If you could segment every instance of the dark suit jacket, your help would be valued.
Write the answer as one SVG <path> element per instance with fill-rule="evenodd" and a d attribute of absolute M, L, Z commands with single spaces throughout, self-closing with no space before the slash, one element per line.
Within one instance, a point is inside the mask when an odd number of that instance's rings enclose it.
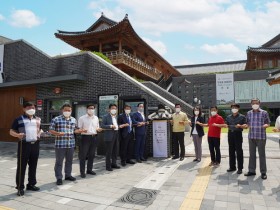
<path fill-rule="evenodd" d="M 129 122 L 125 113 L 124 113 L 118 116 L 118 123 L 119 125 L 128 123 L 129 125 Z M 124 138 L 128 135 L 129 131 L 129 127 L 123 127 L 125 128 L 120 128 L 120 135 Z M 131 123 L 134 124 L 134 120 L 132 115 L 130 113 Z M 132 127 L 131 128 L 132 130 Z"/>
<path fill-rule="evenodd" d="M 114 132 L 114 129 L 111 128 L 111 125 L 113 125 L 113 122 L 111 114 L 106 114 L 108 115 L 104 115 L 102 119 L 101 128 L 108 129 L 110 130 L 104 130 L 104 141 L 112 141 L 113 136 Z M 117 120 L 117 115 L 116 118 Z"/>
<path fill-rule="evenodd" d="M 191 119 L 191 128 L 192 126 L 191 130 L 190 135 L 192 135 L 194 128 L 195 125 L 199 138 L 200 137 L 204 136 L 204 130 L 202 126 L 195 124 L 195 118 L 194 115 Z M 200 123 L 204 123 L 204 118 L 200 116 L 198 116 L 197 121 L 202 122 Z"/>
<path fill-rule="evenodd" d="M 139 112 L 135 112 L 133 115 L 134 120 L 134 124 L 137 124 L 139 122 L 147 122 L 147 118 L 145 115 L 145 121 L 142 116 Z M 146 124 L 145 126 L 141 126 L 139 127 L 135 126 L 135 135 L 145 135 L 146 129 Z"/>

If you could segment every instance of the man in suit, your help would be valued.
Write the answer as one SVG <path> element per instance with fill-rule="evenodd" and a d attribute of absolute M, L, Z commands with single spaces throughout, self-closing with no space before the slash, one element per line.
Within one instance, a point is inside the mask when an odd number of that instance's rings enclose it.
<path fill-rule="evenodd" d="M 120 129 L 120 150 L 121 164 L 122 166 L 126 166 L 126 163 L 133 164 L 135 164 L 136 163 L 131 160 L 132 155 L 132 151 L 133 139 L 134 138 L 132 126 L 134 121 L 132 116 L 131 115 L 131 107 L 132 106 L 126 105 L 124 107 L 124 113 L 118 116 L 118 122 Z"/>
<path fill-rule="evenodd" d="M 148 123 L 145 116 L 144 115 L 144 104 L 142 103 L 137 104 L 138 110 L 137 112 L 133 114 L 134 121 L 137 125 L 135 128 L 135 136 L 136 140 L 135 151 L 135 157 L 137 162 L 140 163 L 143 161 L 147 161 L 146 160 L 144 157 L 145 140 L 146 136 L 146 127 Z"/>
<path fill-rule="evenodd" d="M 104 139 L 106 150 L 106 171 L 110 171 L 114 170 L 112 168 L 118 169 L 121 168 L 117 165 L 116 160 L 117 160 L 118 140 L 118 134 L 119 126 L 117 120 L 117 105 L 115 104 L 110 104 L 109 107 L 109 113 L 105 115 L 102 119 L 102 123 L 101 126 L 103 130 L 104 128 Z"/>

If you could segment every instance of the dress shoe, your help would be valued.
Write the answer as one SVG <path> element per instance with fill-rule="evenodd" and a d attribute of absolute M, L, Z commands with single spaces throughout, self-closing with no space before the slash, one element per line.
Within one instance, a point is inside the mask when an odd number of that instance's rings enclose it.
<path fill-rule="evenodd" d="M 265 180 L 267 179 L 267 175 L 264 173 L 262 173 L 261 176 L 262 179 Z"/>
<path fill-rule="evenodd" d="M 24 195 L 24 191 L 25 190 L 22 189 L 18 190 L 17 195 L 19 196 L 23 196 Z"/>
<path fill-rule="evenodd" d="M 139 159 L 137 159 L 136 162 L 141 163 L 143 162 Z"/>
<path fill-rule="evenodd" d="M 180 157 L 174 156 L 173 155 L 172 159 L 178 159 Z"/>
<path fill-rule="evenodd" d="M 75 178 L 71 176 L 67 177 L 66 176 L 65 180 L 72 181 L 76 181 L 76 178 Z"/>
<path fill-rule="evenodd" d="M 199 160 L 197 159 L 196 157 L 193 161 L 194 162 Z"/>
<path fill-rule="evenodd" d="M 144 158 L 140 158 L 141 161 L 146 161 L 148 160 Z"/>
<path fill-rule="evenodd" d="M 183 161 L 184 159 L 184 157 L 180 157 L 180 161 Z"/>
<path fill-rule="evenodd" d="M 120 169 L 120 166 L 116 165 L 112 165 L 111 168 L 118 169 Z"/>
<path fill-rule="evenodd" d="M 238 170 L 237 173 L 238 174 L 242 174 L 242 170 Z"/>
<path fill-rule="evenodd" d="M 121 164 L 124 168 L 126 165 L 126 163 L 125 162 L 121 162 Z"/>
<path fill-rule="evenodd" d="M 229 168 L 228 170 L 227 168 L 227 172 L 232 172 L 237 170 L 233 168 Z"/>
<path fill-rule="evenodd" d="M 111 168 L 106 168 L 107 171 L 113 171 L 113 169 Z"/>
<path fill-rule="evenodd" d="M 34 186 L 36 185 L 31 185 L 27 184 L 26 189 L 32 191 L 39 191 L 40 189 L 41 188 Z"/>
<path fill-rule="evenodd" d="M 209 166 L 214 166 L 216 164 L 214 162 L 210 162 Z"/>
<path fill-rule="evenodd" d="M 127 160 L 126 163 L 131 164 L 135 164 L 135 162 L 131 160 Z"/>
<path fill-rule="evenodd" d="M 63 184 L 62 179 L 57 179 L 56 185 L 57 184 L 58 185 L 62 185 Z"/>
<path fill-rule="evenodd" d="M 243 175 L 245 176 L 255 176 L 257 174 L 252 172 L 248 172 Z"/>
<path fill-rule="evenodd" d="M 80 176 L 82 177 L 80 178 L 85 178 L 86 176 L 85 172 L 84 174 L 83 172 Z"/>
<path fill-rule="evenodd" d="M 87 174 L 94 175 L 95 175 L 97 174 L 93 171 L 87 171 Z"/>

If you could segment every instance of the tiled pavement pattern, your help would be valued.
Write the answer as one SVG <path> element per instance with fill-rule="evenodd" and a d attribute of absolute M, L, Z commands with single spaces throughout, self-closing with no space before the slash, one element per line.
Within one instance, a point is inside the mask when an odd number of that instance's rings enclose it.
<path fill-rule="evenodd" d="M 105 169 L 104 157 L 100 156 L 95 160 L 94 169 L 97 173 L 96 177 L 88 175 L 84 180 L 79 177 L 79 168 L 77 156 L 74 157 L 73 171 L 77 181 L 73 182 L 65 181 L 63 185 L 58 187 L 56 186 L 53 168 L 54 166 L 54 151 L 51 145 L 41 145 L 41 149 L 37 172 L 38 186 L 42 189 L 38 192 L 33 192 L 27 191 L 24 197 L 18 197 L 14 188 L 15 184 L 16 154 L 16 143 L 0 143 L 0 206 L 16 209 L 57 209 L 61 210 L 68 209 L 145 209 L 162 210 L 166 209 L 173 210 L 180 209 L 193 185 L 197 180 L 199 172 L 207 160 L 204 157 L 200 163 L 193 163 L 193 144 L 186 146 L 187 152 L 187 156 L 184 161 L 149 158 L 147 162 L 133 165 L 127 166 L 109 173 Z M 277 134 L 269 134 L 269 139 L 267 142 L 267 155 L 268 179 L 263 181 L 260 177 L 259 168 L 257 165 L 257 176 L 247 178 L 242 174 L 238 176 L 235 172 L 227 174 L 228 162 L 228 155 L 227 137 L 224 133 L 221 141 L 222 159 L 222 163 L 220 167 L 213 169 L 201 203 L 200 209 L 228 209 L 232 210 L 245 209 L 265 210 L 266 209 L 280 209 L 280 152 Z M 124 203 L 119 200 L 131 190 L 136 188 L 148 190 L 135 196 L 129 195 L 134 199 L 145 199 L 145 196 L 149 196 L 149 189 L 157 192 L 152 203 L 142 205 L 130 203 Z M 244 151 L 245 155 L 244 172 L 247 172 L 248 162 L 248 141 L 244 133 Z M 205 137 L 203 143 L 203 154 L 209 157 L 208 145 Z M 186 138 L 187 140 L 189 135 L 187 132 Z"/>

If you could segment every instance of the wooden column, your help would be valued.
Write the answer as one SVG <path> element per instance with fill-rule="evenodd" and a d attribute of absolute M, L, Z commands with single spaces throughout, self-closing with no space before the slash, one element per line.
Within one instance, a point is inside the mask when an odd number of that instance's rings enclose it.
<path fill-rule="evenodd" d="M 99 42 L 99 52 L 102 52 L 102 44 L 103 43 Z"/>
<path fill-rule="evenodd" d="M 119 52 L 123 51 L 122 50 L 122 39 L 120 37 L 119 42 Z"/>

